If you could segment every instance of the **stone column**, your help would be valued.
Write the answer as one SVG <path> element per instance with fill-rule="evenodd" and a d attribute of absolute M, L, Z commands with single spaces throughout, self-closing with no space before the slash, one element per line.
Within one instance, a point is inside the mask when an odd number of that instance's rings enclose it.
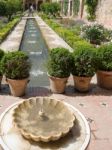
<path fill-rule="evenodd" d="M 68 0 L 68 7 L 67 16 L 70 17 L 70 0 Z"/>
<path fill-rule="evenodd" d="M 65 15 L 64 12 L 65 11 L 64 8 L 64 0 L 62 0 L 62 14 Z"/>
<path fill-rule="evenodd" d="M 60 1 L 61 9 L 61 15 L 63 15 L 63 1 L 62 0 Z"/>
<path fill-rule="evenodd" d="M 72 8 L 71 12 L 72 12 L 71 16 L 75 15 L 74 14 L 73 9 L 73 3 L 74 5 L 73 0 L 72 1 L 72 5 L 71 8 L 72 6 L 71 10 Z"/>
<path fill-rule="evenodd" d="M 84 8 L 84 4 L 85 0 L 80 0 L 80 6 L 79 17 L 82 18 L 83 16 Z"/>

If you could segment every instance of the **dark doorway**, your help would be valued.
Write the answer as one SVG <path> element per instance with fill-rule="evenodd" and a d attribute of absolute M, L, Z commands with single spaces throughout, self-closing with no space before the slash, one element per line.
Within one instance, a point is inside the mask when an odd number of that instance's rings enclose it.
<path fill-rule="evenodd" d="M 37 10 L 40 11 L 40 7 L 43 2 L 44 1 L 38 1 Z"/>

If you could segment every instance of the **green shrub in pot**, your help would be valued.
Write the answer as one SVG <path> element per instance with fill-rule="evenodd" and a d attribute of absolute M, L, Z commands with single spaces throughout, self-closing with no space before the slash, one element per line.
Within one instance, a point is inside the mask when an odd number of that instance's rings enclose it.
<path fill-rule="evenodd" d="M 6 77 L 7 81 L 9 84 L 11 91 L 12 95 L 17 96 L 22 96 L 24 94 L 26 86 L 26 84 L 28 81 L 31 65 L 29 58 L 24 52 L 20 51 L 16 51 L 14 52 L 10 52 L 5 54 L 1 62 L 2 71 Z M 13 91 L 16 90 L 16 87 L 18 91 L 19 89 L 19 92 Z M 14 84 L 14 90 L 12 87 Z M 12 83 L 15 81 L 17 83 Z M 22 82 L 23 80 L 24 82 L 24 83 Z M 20 80 L 20 84 L 19 82 Z M 21 91 L 22 90 L 24 91 Z"/>
<path fill-rule="evenodd" d="M 4 51 L 0 49 L 0 76 L 2 76 L 2 67 L 1 69 L 2 65 L 1 67 L 1 61 L 4 55 Z"/>
<path fill-rule="evenodd" d="M 29 73 L 31 65 L 30 60 L 29 62 L 29 58 L 24 52 L 20 51 L 15 51 L 17 52 L 10 52 L 5 54 L 1 62 L 2 68 L 2 70 L 6 77 L 12 79 L 23 79 L 29 77 Z"/>
<path fill-rule="evenodd" d="M 112 31 L 108 30 L 103 26 L 99 24 L 95 23 L 96 24 L 89 25 L 85 25 L 82 27 L 82 31 L 81 36 L 86 39 L 90 41 L 91 44 L 94 44 L 99 45 L 103 42 L 110 41 L 112 38 Z"/>
<path fill-rule="evenodd" d="M 97 81 L 99 86 L 103 88 L 110 89 L 112 89 L 112 43 L 107 45 L 102 45 L 102 46 L 98 48 L 96 57 L 97 59 L 97 64 L 98 68 L 97 75 Z"/>
<path fill-rule="evenodd" d="M 95 73 L 96 69 L 95 64 L 95 47 L 94 49 L 91 45 L 85 44 L 80 44 L 82 45 L 78 45 L 74 51 L 72 55 L 73 55 L 73 59 L 72 72 L 74 79 L 75 88 L 78 90 L 82 92 L 88 91 L 90 86 L 90 82 L 92 77 Z"/>
<path fill-rule="evenodd" d="M 64 92 L 67 80 L 70 74 L 72 61 L 72 56 L 68 49 L 62 48 L 55 48 L 51 50 L 49 55 L 49 59 L 47 63 L 47 69 L 50 79 L 50 84 L 51 90 L 55 93 L 62 93 Z M 55 84 L 54 81 L 54 80 L 56 80 Z"/>
<path fill-rule="evenodd" d="M 72 56 L 68 49 L 62 48 L 55 48 L 51 50 L 49 55 L 49 59 L 47 65 L 48 73 L 52 76 L 61 78 L 65 77 L 69 77 L 70 73 L 70 70 L 72 62 Z"/>
<path fill-rule="evenodd" d="M 1 87 L 1 83 L 3 74 L 2 71 L 1 61 L 4 55 L 4 51 L 0 49 L 0 89 Z"/>

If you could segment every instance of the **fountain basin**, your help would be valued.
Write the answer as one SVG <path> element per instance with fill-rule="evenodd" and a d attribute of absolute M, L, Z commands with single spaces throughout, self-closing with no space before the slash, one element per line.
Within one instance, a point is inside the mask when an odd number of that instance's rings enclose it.
<path fill-rule="evenodd" d="M 46 97 L 35 97 L 24 101 L 20 104 L 19 104 L 17 108 L 15 108 L 13 115 L 14 119 L 14 123 L 24 137 L 28 139 L 31 139 L 35 141 L 41 141 L 46 142 L 53 141 L 57 140 L 65 135 L 71 130 L 74 125 L 75 120 L 75 116 L 73 112 L 61 101 Z"/>
<path fill-rule="evenodd" d="M 40 150 L 47 150 L 45 149 L 54 150 L 52 149 L 59 150 L 85 150 L 89 142 L 90 138 L 90 128 L 86 119 L 81 113 L 81 112 L 74 107 L 69 104 L 64 102 L 65 105 L 74 112 L 76 119 L 75 124 L 71 130 L 67 135 L 56 141 L 46 142 L 37 142 L 30 140 L 25 139 L 21 134 L 19 130 L 16 127 L 13 122 L 13 115 L 14 109 L 24 100 L 17 102 L 12 105 L 3 112 L 0 118 L 0 145 L 6 150 L 28 150 L 35 150 L 33 149 Z"/>

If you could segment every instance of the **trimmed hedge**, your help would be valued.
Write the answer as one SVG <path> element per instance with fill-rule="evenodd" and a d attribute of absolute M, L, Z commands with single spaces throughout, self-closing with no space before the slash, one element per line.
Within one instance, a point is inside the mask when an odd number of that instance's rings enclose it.
<path fill-rule="evenodd" d="M 55 77 L 62 78 L 69 77 L 71 69 L 73 59 L 72 61 L 72 54 L 68 51 L 70 50 L 63 48 L 59 47 L 57 48 L 51 49 L 51 50 L 49 54 L 49 58 L 47 64 L 47 70 L 49 74 L 50 75 Z"/>
<path fill-rule="evenodd" d="M 2 70 L 1 61 L 4 56 L 4 54 L 5 54 L 3 50 L 0 49 L 0 76 L 2 76 Z"/>
<path fill-rule="evenodd" d="M 75 48 L 77 49 L 72 53 L 73 57 L 73 63 L 72 70 L 72 74 L 76 76 L 87 77 L 91 77 L 95 74 L 96 70 L 95 62 L 96 50 L 92 45 L 88 45 L 83 43 L 83 44 Z"/>
<path fill-rule="evenodd" d="M 13 21 L 11 21 L 6 25 L 4 25 L 6 26 L 1 29 L 0 30 L 0 43 L 5 39 L 10 32 L 15 26 L 19 21 L 19 19 L 18 18 L 14 19 Z"/>
<path fill-rule="evenodd" d="M 104 45 L 103 45 L 97 49 L 97 54 L 96 55 L 97 61 L 96 61 L 98 69 L 99 70 L 108 71 L 112 71 L 112 43 Z"/>
<path fill-rule="evenodd" d="M 16 52 L 11 52 L 5 53 L 5 54 L 1 61 L 1 70 L 4 75 L 8 78 L 13 79 L 23 79 L 29 77 L 30 67 L 31 69 L 31 63 L 29 59 L 29 57 L 25 52 L 19 51 L 14 51 Z"/>

